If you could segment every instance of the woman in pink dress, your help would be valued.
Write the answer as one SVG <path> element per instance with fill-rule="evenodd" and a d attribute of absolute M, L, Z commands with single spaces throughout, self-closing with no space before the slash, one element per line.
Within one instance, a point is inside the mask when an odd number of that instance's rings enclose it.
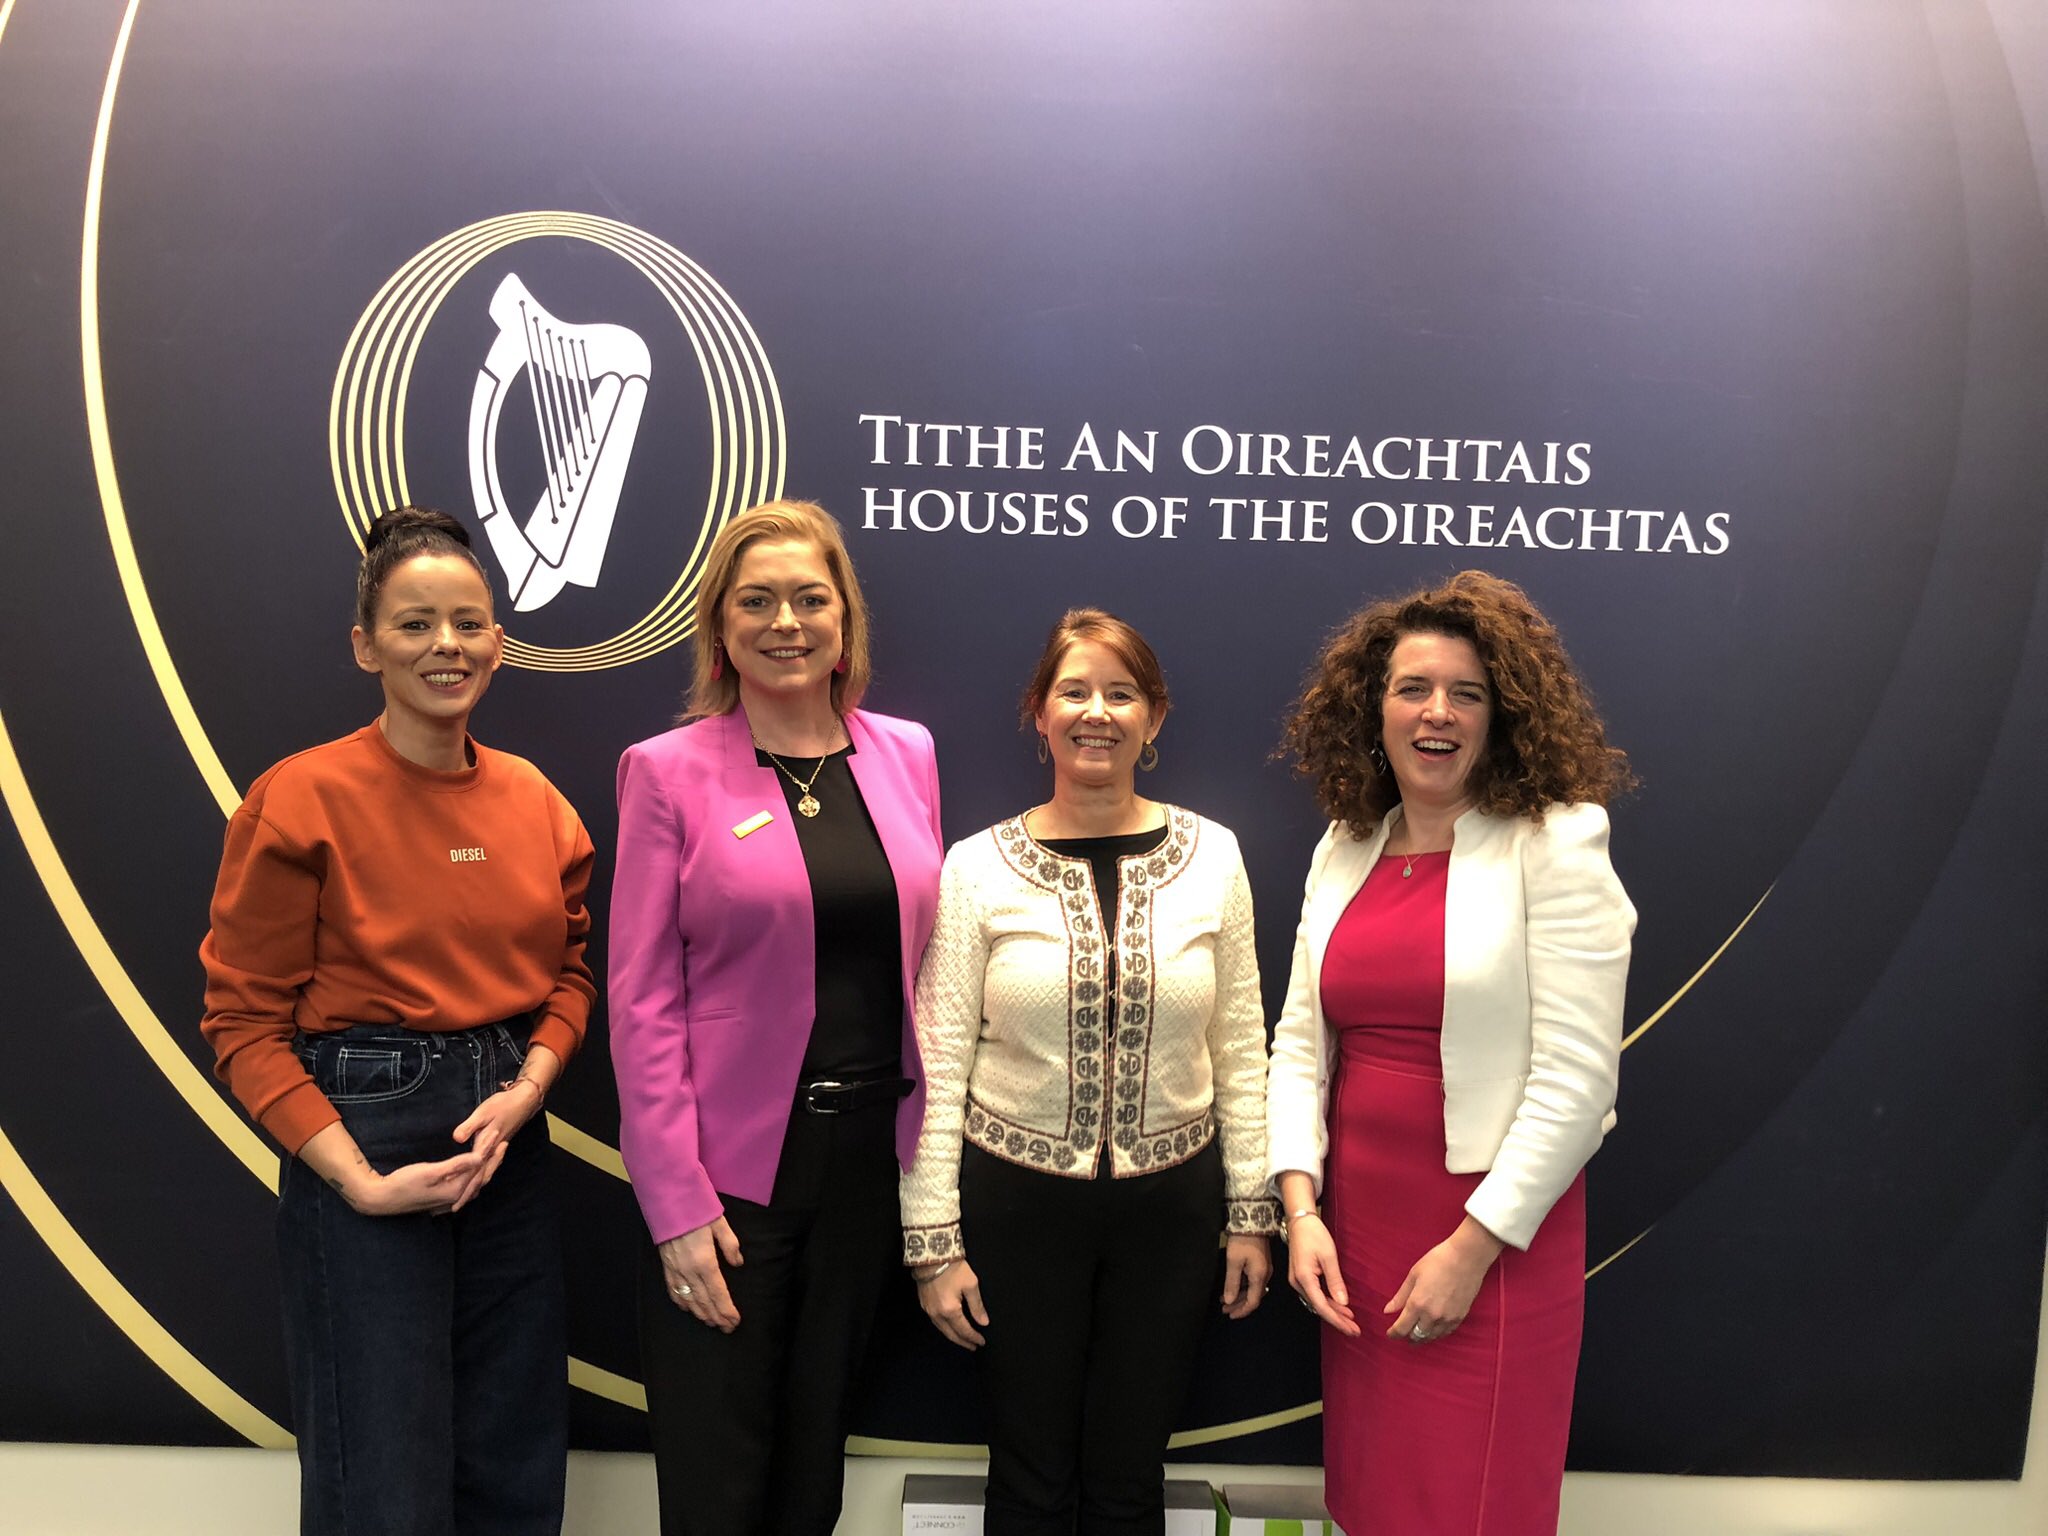
<path fill-rule="evenodd" d="M 1333 822 L 1313 857 L 1269 1084 L 1270 1166 L 1288 1224 L 1290 1283 L 1323 1322 L 1326 1503 L 1350 1536 L 1548 1536 L 1555 1528 L 1584 1309 L 1584 1167 L 1612 1123 L 1633 910 L 1608 860 L 1606 803 L 1631 783 L 1552 627 L 1513 583 L 1470 570 L 1439 586 L 1362 610 L 1329 641 L 1287 725 L 1287 744 Z"/>

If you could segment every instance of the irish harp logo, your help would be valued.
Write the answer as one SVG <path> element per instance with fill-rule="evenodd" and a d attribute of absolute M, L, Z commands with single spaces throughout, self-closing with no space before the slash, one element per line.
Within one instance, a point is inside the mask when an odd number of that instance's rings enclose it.
<path fill-rule="evenodd" d="M 504 573 L 516 612 L 543 607 L 567 585 L 596 586 L 648 389 L 651 357 L 641 336 L 623 326 L 605 324 L 567 325 L 550 314 L 532 297 L 516 273 L 501 282 L 488 309 L 500 331 L 475 382 L 469 424 L 470 474 L 476 510 Z M 522 520 L 511 511 L 500 481 L 497 450 L 502 413 L 515 394 L 530 403 L 546 478 L 535 505 Z"/>
<path fill-rule="evenodd" d="M 442 305 L 480 265 L 524 241 L 579 241 L 616 257 L 655 290 L 660 305 L 639 312 L 674 317 L 694 368 L 665 361 L 679 351 L 656 318 L 636 320 L 643 328 L 559 320 L 514 273 L 501 276 L 487 310 L 498 327 L 470 393 L 465 446 L 471 499 L 510 595 L 505 660 L 514 666 L 574 673 L 622 665 L 657 654 L 689 635 L 704 557 L 717 530 L 738 511 L 782 492 L 786 458 L 783 413 L 773 370 L 749 321 L 715 279 L 688 256 L 645 230 L 573 211 L 507 214 L 450 232 L 412 257 L 378 290 L 351 332 L 335 377 L 328 424 L 333 486 L 356 544 L 382 509 L 418 499 L 446 505 L 461 494 L 442 483 L 412 486 L 405 465 L 407 440 L 447 444 L 436 464 L 458 464 L 464 429 L 458 404 L 433 388 L 414 390 L 414 369 Z M 540 610 L 571 585 L 594 590 L 615 532 L 632 555 L 632 577 L 606 586 L 659 593 L 648 611 L 608 637 L 571 645 L 541 645 L 521 634 L 518 616 Z M 657 494 L 628 475 L 644 409 L 656 424 L 642 455 L 684 439 L 703 443 L 698 500 L 665 469 Z M 593 599 L 560 605 L 550 623 L 577 623 L 608 606 L 600 591 Z M 673 580 L 643 564 L 647 548 L 674 550 Z M 574 316 L 576 296 L 548 291 L 549 301 Z M 649 397 L 655 359 L 663 360 L 664 389 Z M 692 397 L 701 400 L 703 435 L 690 422 Z M 539 476 L 517 467 L 536 460 L 526 447 L 537 439 Z M 453 376 L 466 382 L 471 360 Z"/>

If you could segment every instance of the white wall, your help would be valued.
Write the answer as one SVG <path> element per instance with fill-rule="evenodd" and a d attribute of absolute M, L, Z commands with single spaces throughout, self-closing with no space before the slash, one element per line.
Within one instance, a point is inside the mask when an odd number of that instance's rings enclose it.
<path fill-rule="evenodd" d="M 2028 1466 L 2018 1483 L 1891 1483 L 1574 1474 L 1566 1479 L 1561 1536 L 1880 1536 L 1920 1536 L 1945 1529 L 1975 1536 L 2042 1536 L 2048 1525 L 2048 1347 L 2037 1361 Z M 277 1536 L 295 1529 L 294 1461 L 280 1452 L 0 1444 L 0 1531 L 7 1536 Z M 570 1464 L 568 1536 L 640 1536 L 656 1527 L 652 1467 L 643 1456 L 576 1453 Z M 966 1462 L 855 1458 L 849 1462 L 848 1502 L 838 1536 L 888 1536 L 895 1531 L 902 1474 L 908 1471 L 963 1472 Z M 1313 1481 L 1314 1470 L 1193 1466 L 1176 1472 L 1215 1481 Z"/>

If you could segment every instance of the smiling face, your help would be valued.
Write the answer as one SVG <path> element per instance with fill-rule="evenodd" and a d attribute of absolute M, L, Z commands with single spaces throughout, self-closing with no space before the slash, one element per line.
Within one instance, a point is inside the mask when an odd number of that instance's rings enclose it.
<path fill-rule="evenodd" d="M 1389 659 L 1387 686 L 1382 705 L 1382 745 L 1405 805 L 1448 811 L 1460 810 L 1470 802 L 1472 776 L 1484 755 L 1492 712 L 1492 690 L 1484 665 L 1470 640 L 1434 633 L 1410 633 L 1396 642 Z"/>
<path fill-rule="evenodd" d="M 1034 718 L 1038 731 L 1047 739 L 1056 778 L 1086 785 L 1130 785 L 1139 755 L 1159 729 L 1151 705 L 1123 660 L 1109 646 L 1082 638 L 1070 644 L 1059 659 L 1046 699 Z"/>
<path fill-rule="evenodd" d="M 743 696 L 749 693 L 797 697 L 811 690 L 828 693 L 833 670 L 841 655 L 844 606 L 821 551 L 807 540 L 763 540 L 747 547 L 736 564 L 731 584 L 720 606 L 720 635 L 729 664 L 736 670 Z"/>
<path fill-rule="evenodd" d="M 393 568 L 377 594 L 373 629 L 352 628 L 352 645 L 358 667 L 379 677 L 385 694 L 385 735 L 402 754 L 422 761 L 417 746 L 460 733 L 502 659 L 503 630 L 493 622 L 489 589 L 473 563 L 455 554 L 421 554 Z"/>

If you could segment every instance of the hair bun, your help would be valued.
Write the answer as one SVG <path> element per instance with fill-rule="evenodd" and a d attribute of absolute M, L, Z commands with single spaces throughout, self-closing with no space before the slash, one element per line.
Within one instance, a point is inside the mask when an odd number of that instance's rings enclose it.
<path fill-rule="evenodd" d="M 409 534 L 440 534 L 467 548 L 473 547 L 469 531 L 452 516 L 436 509 L 414 506 L 403 506 L 383 512 L 371 525 L 364 538 L 364 549 L 366 556 L 391 540 Z"/>

